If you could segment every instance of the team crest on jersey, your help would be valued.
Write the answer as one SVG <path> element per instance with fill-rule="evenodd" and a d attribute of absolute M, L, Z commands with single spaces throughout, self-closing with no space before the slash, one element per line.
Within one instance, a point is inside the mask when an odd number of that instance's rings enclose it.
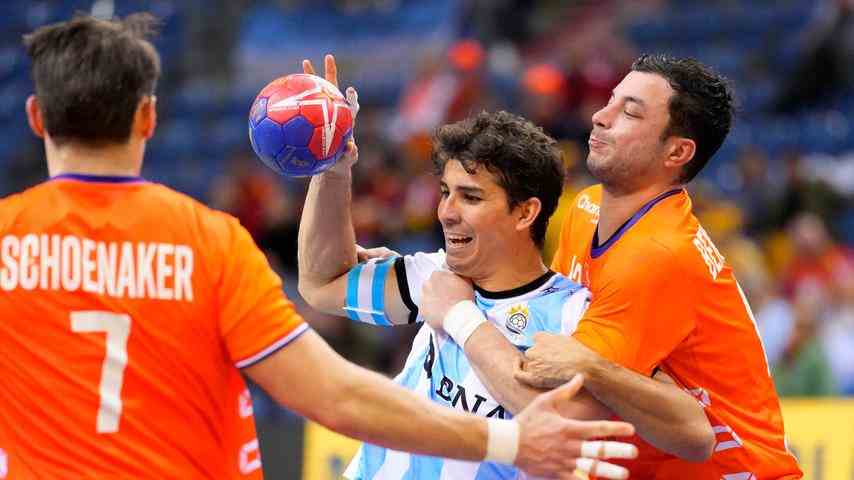
<path fill-rule="evenodd" d="M 509 309 L 505 327 L 511 332 L 518 335 L 522 335 L 528 324 L 529 315 L 529 311 L 526 305 L 521 304 L 519 305 L 513 306 Z"/>

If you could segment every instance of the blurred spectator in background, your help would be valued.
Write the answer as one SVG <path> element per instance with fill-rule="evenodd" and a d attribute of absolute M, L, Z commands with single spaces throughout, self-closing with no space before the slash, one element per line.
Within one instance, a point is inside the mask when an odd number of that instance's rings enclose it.
<path fill-rule="evenodd" d="M 567 114 L 567 108 L 571 95 L 579 95 L 578 84 L 572 84 L 570 78 L 566 77 L 560 69 L 548 63 L 531 65 L 524 73 L 522 77 L 522 93 L 520 106 L 525 116 L 542 128 L 551 136 L 577 142 L 585 142 L 590 130 L 590 119 L 581 119 L 579 115 Z"/>
<path fill-rule="evenodd" d="M 825 100 L 829 95 L 833 95 L 841 89 L 850 89 L 854 83 L 854 0 L 832 0 L 822 3 L 812 23 L 803 34 L 804 51 L 801 62 L 789 76 L 776 103 L 776 111 L 789 113 L 806 108 Z"/>
<path fill-rule="evenodd" d="M 737 158 L 737 166 L 739 175 L 735 187 L 734 200 L 744 211 L 744 233 L 752 236 L 769 234 L 776 225 L 776 212 L 779 208 L 778 203 L 782 193 L 782 185 L 772 177 L 769 171 L 769 160 L 767 154 L 761 149 L 754 145 L 747 145 L 739 154 Z"/>
<path fill-rule="evenodd" d="M 811 395 L 818 394 L 818 387 L 824 383 L 835 384 L 841 392 L 854 393 L 854 321 L 852 317 L 854 300 L 854 251 L 848 247 L 836 243 L 831 237 L 824 223 L 818 215 L 804 212 L 797 215 L 791 222 L 788 230 L 792 245 L 792 257 L 782 279 L 784 292 L 795 305 L 795 326 L 789 342 L 787 360 L 775 374 L 777 379 L 786 383 L 795 390 L 791 394 Z M 830 382 L 824 378 L 826 372 L 830 377 Z"/>
<path fill-rule="evenodd" d="M 849 276 L 841 280 L 840 287 L 833 290 L 838 294 L 832 297 L 830 303 L 827 307 L 823 330 L 822 341 L 828 358 L 835 382 L 841 394 L 848 395 L 854 395 L 854 347 L 854 305 L 854 276 Z"/>
<path fill-rule="evenodd" d="M 786 176 L 786 182 L 781 197 L 777 199 L 775 207 L 778 214 L 775 221 L 778 228 L 784 228 L 796 216 L 801 212 L 808 211 L 818 215 L 823 222 L 833 222 L 846 207 L 845 199 L 830 185 L 810 171 L 801 153 L 797 151 L 788 151 L 781 160 Z"/>
<path fill-rule="evenodd" d="M 793 328 L 780 358 L 772 368 L 772 372 L 778 392 L 783 396 L 827 396 L 836 393 L 833 378 L 827 358 L 818 335 L 820 328 L 821 300 L 809 295 L 804 295 L 795 302 Z"/>
<path fill-rule="evenodd" d="M 824 223 L 820 217 L 811 213 L 800 213 L 789 224 L 789 236 L 792 242 L 793 256 L 783 278 L 783 288 L 787 298 L 796 299 L 804 297 L 816 298 L 820 295 L 824 296 L 823 300 L 841 297 L 840 289 L 854 278 L 854 251 L 847 247 L 837 244 L 830 236 Z"/>
<path fill-rule="evenodd" d="M 740 272 L 739 281 L 751 304 L 770 367 L 775 368 L 781 363 L 784 353 L 788 346 L 795 326 L 795 313 L 790 303 L 780 295 L 773 279 L 764 271 L 756 271 L 744 275 L 745 270 L 733 267 Z M 781 396 L 788 394 L 780 391 Z"/>

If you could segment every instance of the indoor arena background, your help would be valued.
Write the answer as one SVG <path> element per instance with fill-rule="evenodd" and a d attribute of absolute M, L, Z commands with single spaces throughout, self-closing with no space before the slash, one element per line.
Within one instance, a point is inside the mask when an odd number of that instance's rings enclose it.
<path fill-rule="evenodd" d="M 312 324 L 339 352 L 356 362 L 393 375 L 399 369 L 414 331 L 410 328 L 377 329 L 313 312 L 298 297 L 295 278 L 297 226 L 307 181 L 279 178 L 254 157 L 247 136 L 247 111 L 257 91 L 276 76 L 299 71 L 302 57 L 321 65 L 324 52 L 337 55 L 341 84 L 358 88 L 362 107 L 356 131 L 361 156 L 355 170 L 353 216 L 360 245 L 387 246 L 404 253 L 441 247 L 442 237 L 434 213 L 439 191 L 429 168 L 429 135 L 435 126 L 486 109 L 505 109 L 525 115 L 558 139 L 570 169 L 564 201 L 592 182 L 584 166 L 591 114 L 608 100 L 610 92 L 639 53 L 660 53 L 697 57 L 733 80 L 740 111 L 730 137 L 699 179 L 690 184 L 697 215 L 735 271 L 752 304 L 784 408 L 790 443 L 810 479 L 854 479 L 854 400 L 854 340 L 854 2 L 843 0 L 722 1 L 652 0 L 643 1 L 407 0 L 287 0 L 271 1 L 225 0 L 75 1 L 5 0 L 0 6 L 0 196 L 18 191 L 47 177 L 41 143 L 28 131 L 23 102 L 33 88 L 20 36 L 40 25 L 68 18 L 75 10 L 109 16 L 149 10 L 164 21 L 156 44 L 162 56 L 164 74 L 158 90 L 159 127 L 147 151 L 143 176 L 169 185 L 240 218 L 285 280 L 286 290 Z M 273 405 L 261 392 L 252 391 L 267 478 L 336 478 L 354 450 L 351 443 L 305 425 L 300 418 Z M 553 254 L 555 230 L 551 228 L 546 255 Z"/>

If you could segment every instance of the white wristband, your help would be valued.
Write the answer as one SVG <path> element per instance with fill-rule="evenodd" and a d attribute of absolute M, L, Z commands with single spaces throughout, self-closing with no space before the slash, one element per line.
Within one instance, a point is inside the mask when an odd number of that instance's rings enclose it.
<path fill-rule="evenodd" d="M 471 300 L 464 300 L 454 305 L 447 313 L 443 321 L 443 328 L 454 340 L 461 348 L 464 348 L 465 343 L 477 327 L 481 324 L 487 322 L 483 314 Z"/>
<path fill-rule="evenodd" d="M 519 445 L 519 424 L 514 420 L 510 420 L 488 419 L 488 432 L 486 454 L 484 461 L 496 462 L 511 465 L 515 462 Z"/>

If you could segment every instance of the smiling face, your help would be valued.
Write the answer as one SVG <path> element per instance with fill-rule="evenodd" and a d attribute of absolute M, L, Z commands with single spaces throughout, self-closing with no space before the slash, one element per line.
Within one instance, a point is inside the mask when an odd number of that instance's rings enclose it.
<path fill-rule="evenodd" d="M 593 115 L 593 129 L 590 135 L 587 165 L 592 175 L 610 189 L 631 192 L 649 183 L 650 179 L 658 179 L 663 173 L 663 160 L 667 155 L 667 141 L 661 138 L 669 123 L 669 101 L 674 92 L 667 80 L 658 74 L 632 71 L 616 87 L 607 105 Z"/>
<path fill-rule="evenodd" d="M 473 174 L 468 173 L 458 160 L 450 160 L 445 164 L 441 180 L 441 197 L 438 207 L 438 218 L 444 230 L 447 264 L 453 272 L 476 281 L 489 277 L 501 268 L 519 247 L 518 243 L 526 241 L 532 244 L 528 228 L 520 229 L 517 208 L 510 209 L 506 192 L 498 184 L 495 176 L 484 167 L 479 165 Z"/>

